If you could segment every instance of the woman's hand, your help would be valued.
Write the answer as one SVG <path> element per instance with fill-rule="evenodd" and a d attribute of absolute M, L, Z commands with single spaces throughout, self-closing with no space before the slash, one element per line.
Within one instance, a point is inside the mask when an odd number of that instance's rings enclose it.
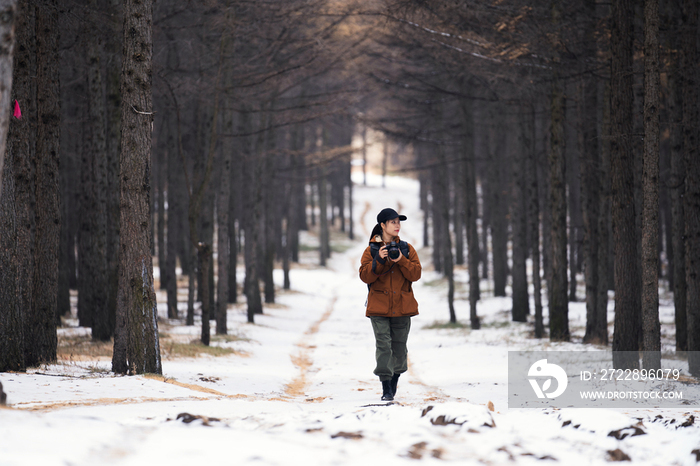
<path fill-rule="evenodd" d="M 388 252 L 386 244 L 379 249 L 379 257 L 384 260 L 386 260 L 388 256 Z M 399 254 L 397 258 L 395 259 L 388 258 L 394 262 L 399 262 L 397 261 L 401 260 L 403 254 Z"/>
<path fill-rule="evenodd" d="M 380 258 L 384 260 L 386 260 L 388 253 L 386 245 L 385 245 L 380 248 L 378 253 Z"/>

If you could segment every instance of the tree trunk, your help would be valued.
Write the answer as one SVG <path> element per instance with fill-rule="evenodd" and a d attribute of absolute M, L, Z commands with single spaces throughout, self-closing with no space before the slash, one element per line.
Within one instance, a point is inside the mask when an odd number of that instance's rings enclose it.
<path fill-rule="evenodd" d="M 669 76 L 669 111 L 671 115 L 670 136 L 670 175 L 667 182 L 667 188 L 669 192 L 671 212 L 671 238 L 673 255 L 672 259 L 673 291 L 676 337 L 676 351 L 687 351 L 687 289 L 685 269 L 685 246 L 684 242 L 685 226 L 683 207 L 685 188 L 685 171 L 683 159 L 683 82 L 684 74 L 679 53 L 672 56 L 671 69 Z M 680 42 L 674 33 L 671 38 L 671 47 L 676 50 L 680 48 Z"/>
<path fill-rule="evenodd" d="M 518 123 L 520 127 L 518 150 L 513 153 L 512 191 L 513 195 L 511 205 L 512 251 L 512 320 L 518 322 L 526 322 L 529 311 L 529 303 L 527 273 L 526 265 L 527 255 L 527 208 L 528 204 L 526 184 L 526 163 L 528 155 L 532 150 L 531 145 L 535 142 L 531 139 L 532 133 L 527 120 L 530 116 L 527 112 L 523 112 Z"/>
<path fill-rule="evenodd" d="M 233 147 L 226 143 L 219 168 L 221 177 L 217 199 L 217 224 L 218 228 L 217 243 L 217 254 L 218 268 L 216 322 L 216 334 L 227 335 L 227 311 L 229 298 L 230 246 L 229 216 L 230 212 L 231 182 L 231 158 Z M 225 131 L 231 132 L 233 124 L 231 111 L 226 111 Z"/>
<path fill-rule="evenodd" d="M 550 340 L 555 341 L 570 341 L 568 320 L 567 277 L 567 237 L 566 233 L 567 221 L 566 180 L 566 146 L 565 125 L 566 101 L 562 84 L 559 79 L 560 55 L 561 16 L 563 7 L 560 0 L 552 0 L 552 23 L 556 31 L 553 38 L 553 70 L 551 93 L 551 131 L 549 157 L 550 201 L 551 215 L 551 269 L 548 285 L 550 292 L 549 312 Z"/>
<path fill-rule="evenodd" d="M 661 354 L 658 283 L 659 207 L 659 89 L 659 0 L 645 0 L 644 5 L 645 24 L 644 29 L 644 125 L 643 180 L 642 245 L 642 314 L 643 336 L 643 368 L 648 369 L 661 369 Z"/>
<path fill-rule="evenodd" d="M 582 222 L 583 220 L 585 297 L 586 307 L 586 331 L 583 339 L 584 343 L 607 344 L 607 315 L 600 316 L 598 312 L 599 278 L 600 211 L 601 203 L 601 166 L 598 131 L 598 92 L 596 78 L 587 75 L 582 84 L 579 133 L 581 139 L 580 146 L 582 151 L 580 164 L 581 178 Z M 587 55 L 592 57 L 596 51 L 594 39 L 595 29 L 592 22 L 595 17 L 595 2 L 590 0 L 586 2 L 587 19 L 592 24 L 586 28 L 586 39 L 591 42 L 587 49 Z M 607 290 L 604 298 L 607 304 Z"/>
<path fill-rule="evenodd" d="M 697 85 L 698 59 L 697 39 L 698 31 L 698 3 L 694 0 L 684 0 L 683 5 L 684 19 L 682 41 L 684 78 L 683 83 L 683 146 L 685 170 L 685 191 L 684 198 L 685 239 L 687 298 L 687 343 L 689 372 L 694 376 L 700 376 L 700 155 L 698 147 L 698 118 L 700 117 L 698 109 L 699 102 Z"/>
<path fill-rule="evenodd" d="M 634 161 L 632 149 L 633 93 L 632 87 L 633 81 L 632 59 L 633 47 L 633 10 L 631 0 L 617 0 L 612 6 L 611 39 L 611 186 L 613 233 L 615 253 L 615 322 L 613 340 L 613 364 L 616 369 L 634 369 L 639 367 L 638 358 L 630 355 L 639 349 L 641 330 L 641 280 L 639 263 L 634 192 Z"/>
<path fill-rule="evenodd" d="M 14 58 L 13 93 L 14 99 L 19 101 L 23 114 L 22 119 L 11 119 L 7 142 L 8 161 L 6 165 L 14 176 L 14 209 L 16 233 L 14 245 L 15 276 L 15 290 L 22 315 L 24 342 L 24 364 L 28 367 L 37 366 L 41 361 L 35 343 L 36 339 L 37 325 L 35 321 L 34 276 L 34 242 L 36 215 L 35 210 L 35 175 L 33 162 L 35 155 L 35 138 L 37 121 L 36 82 L 36 45 L 34 5 L 27 1 L 19 3 L 16 32 L 16 48 Z"/>
<path fill-rule="evenodd" d="M 449 184 L 447 172 L 446 158 L 444 152 L 444 148 L 440 147 L 438 150 L 440 154 L 439 159 L 439 165 L 435 172 L 434 178 L 436 210 L 441 219 L 440 224 L 440 234 L 434 236 L 439 241 L 434 247 L 438 248 L 442 257 L 444 274 L 448 281 L 448 293 L 447 297 L 450 317 L 449 322 L 453 324 L 457 322 L 454 304 L 454 282 L 452 245 L 450 236 L 449 195 Z"/>
<path fill-rule="evenodd" d="M 13 59 L 15 40 L 15 26 L 17 11 L 17 0 L 0 0 L 0 102 L 6 103 L 0 109 L 0 194 L 2 191 L 2 177 L 3 169 L 6 153 L 6 143 L 10 120 L 13 109 L 10 98 L 12 89 Z"/>
<path fill-rule="evenodd" d="M 608 296 L 611 278 L 610 255 L 610 238 L 611 222 L 610 213 L 611 209 L 610 188 L 611 184 L 610 129 L 610 95 L 608 82 L 603 85 L 602 114 L 602 135 L 599 177 L 600 181 L 600 191 L 598 229 L 598 276 L 596 306 L 596 325 L 599 330 L 597 334 L 601 339 L 600 343 L 605 345 L 609 343 L 607 318 Z"/>
<path fill-rule="evenodd" d="M 162 373 L 157 320 L 157 309 L 153 278 L 153 267 L 150 252 L 150 188 L 149 183 L 151 144 L 152 110 L 151 80 L 152 72 L 152 0 L 124 0 L 124 15 L 121 87 L 122 91 L 120 178 L 121 182 L 120 257 L 118 299 L 112 368 L 115 373 Z"/>
<path fill-rule="evenodd" d="M 532 139 L 529 152 L 527 154 L 527 179 L 529 180 L 528 193 L 528 209 L 529 229 L 531 233 L 529 242 L 531 250 L 532 262 L 532 276 L 535 310 L 535 314 L 534 333 L 536 338 L 540 338 L 544 337 L 544 331 L 541 294 L 541 275 L 539 219 L 539 196 L 537 168 L 537 146 L 535 142 L 537 134 L 536 119 L 536 113 L 534 104 L 530 103 L 528 107 L 526 121 L 529 122 L 529 129 Z"/>
<path fill-rule="evenodd" d="M 508 208 L 508 188 L 507 163 L 505 163 L 506 135 L 496 134 L 495 145 L 489 168 L 489 179 L 488 188 L 491 204 L 488 208 L 490 212 L 489 219 L 491 231 L 494 290 L 494 296 L 506 297 L 506 288 L 508 273 L 508 226 L 507 222 Z"/>
<path fill-rule="evenodd" d="M 89 172 L 84 175 L 89 178 L 88 190 L 84 195 L 84 200 L 90 209 L 82 212 L 87 218 L 88 231 L 83 230 L 81 234 L 89 236 L 83 239 L 89 246 L 85 252 L 89 255 L 83 262 L 89 269 L 80 275 L 82 285 L 79 296 L 84 310 L 89 316 L 93 340 L 107 341 L 114 335 L 109 315 L 107 287 L 108 278 L 106 242 L 107 228 L 107 153 L 105 129 L 105 113 L 102 74 L 102 45 L 98 35 L 85 32 L 85 36 L 87 53 L 88 124 L 87 153 L 83 155 L 89 161 L 85 167 Z M 97 8 L 96 0 L 90 2 L 92 8 Z"/>
<path fill-rule="evenodd" d="M 470 102 L 462 101 L 462 114 L 464 121 L 464 148 L 465 166 L 464 196 L 465 228 L 466 226 L 469 281 L 470 323 L 472 329 L 480 329 L 480 322 L 477 312 L 477 303 L 480 298 L 480 286 L 479 263 L 480 258 L 479 239 L 477 228 L 478 206 L 478 200 L 476 186 L 476 171 L 474 141 L 474 119 L 473 108 Z"/>
<path fill-rule="evenodd" d="M 187 188 L 184 180 L 178 147 L 177 129 L 175 119 L 166 115 L 164 124 L 169 124 L 167 144 L 167 190 L 168 203 L 167 218 L 166 262 L 162 268 L 169 277 L 166 285 L 168 318 L 175 319 L 179 318 L 177 291 L 178 286 L 177 275 L 177 266 L 178 244 L 183 241 L 182 220 L 184 216 L 184 193 Z"/>
<path fill-rule="evenodd" d="M 24 313 L 19 301 L 17 292 L 18 288 L 17 261 L 15 248 L 17 237 L 17 217 L 15 197 L 15 191 L 14 161 L 15 153 L 12 149 L 12 137 L 8 137 L 8 146 L 7 159 L 2 174 L 3 180 L 0 201 L 0 301 L 2 305 L 0 309 L 0 372 L 11 371 L 22 371 L 26 369 L 24 353 L 24 328 L 23 323 Z M 23 18 L 19 18 L 18 24 L 23 24 Z M 17 123 L 12 122 L 11 127 Z"/>
<path fill-rule="evenodd" d="M 37 59 L 37 99 L 38 111 L 36 145 L 36 224 L 34 274 L 33 280 L 35 305 L 35 339 L 34 343 L 39 361 L 44 363 L 56 361 L 57 338 L 56 325 L 58 286 L 58 265 L 61 222 L 59 174 L 60 114 L 60 87 L 58 67 L 59 55 L 58 0 L 43 0 L 36 9 Z"/>
<path fill-rule="evenodd" d="M 122 22 L 117 20 L 121 18 L 123 13 L 120 0 L 111 0 L 109 7 L 110 17 L 114 18 L 108 39 L 106 43 L 106 50 L 109 57 L 107 64 L 107 118 L 108 122 L 106 135 L 108 156 L 107 173 L 108 180 L 107 201 L 107 238 L 106 249 L 107 253 L 108 281 L 107 288 L 110 325 L 114 333 L 116 313 L 119 277 L 120 219 L 120 182 L 121 124 L 121 92 L 120 88 L 122 36 L 120 28 Z"/>
<path fill-rule="evenodd" d="M 210 300 L 210 288 L 208 278 L 201 281 L 201 340 L 202 344 L 208 346 L 210 343 L 210 317 L 211 313 Z M 198 259 L 200 266 L 200 270 L 209 270 L 212 253 L 211 245 L 204 243 L 199 243 L 197 248 L 198 252 Z"/>

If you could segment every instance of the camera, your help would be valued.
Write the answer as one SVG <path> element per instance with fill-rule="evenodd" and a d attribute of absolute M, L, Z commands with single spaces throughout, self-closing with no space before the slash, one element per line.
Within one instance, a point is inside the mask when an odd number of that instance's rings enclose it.
<path fill-rule="evenodd" d="M 398 259 L 401 253 L 399 248 L 399 244 L 396 242 L 392 242 L 387 245 L 387 247 L 388 257 L 394 260 Z"/>

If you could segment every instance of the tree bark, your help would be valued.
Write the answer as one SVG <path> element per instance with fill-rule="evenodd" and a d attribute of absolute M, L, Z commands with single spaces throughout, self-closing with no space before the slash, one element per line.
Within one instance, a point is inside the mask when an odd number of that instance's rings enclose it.
<path fill-rule="evenodd" d="M 526 121 L 529 122 L 529 129 L 532 139 L 532 144 L 530 150 L 527 154 L 527 179 L 529 180 L 528 191 L 528 209 L 529 229 L 531 233 L 529 242 L 531 250 L 532 262 L 532 276 L 535 311 L 534 333 L 536 338 L 540 338 L 544 337 L 544 331 L 541 292 L 541 270 L 540 247 L 539 197 L 537 161 L 537 147 L 535 142 L 537 134 L 536 117 L 535 105 L 531 102 L 528 107 Z"/>
<path fill-rule="evenodd" d="M 15 197 L 14 154 L 12 150 L 12 138 L 8 138 L 8 148 L 7 159 L 2 174 L 3 180 L 0 201 L 0 304 L 0 368 L 0 372 L 11 371 L 22 371 L 26 369 L 24 353 L 24 314 L 19 302 L 18 289 L 17 261 L 15 248 L 17 237 L 17 217 Z M 18 24 L 22 24 L 21 18 Z"/>
<path fill-rule="evenodd" d="M 551 271 L 548 286 L 550 290 L 549 314 L 550 334 L 550 341 L 570 341 L 568 319 L 567 278 L 567 237 L 566 233 L 567 221 L 565 147 L 566 143 L 565 130 L 566 98 L 559 77 L 559 68 L 561 64 L 560 49 L 562 5 L 560 0 L 552 0 L 552 23 L 556 31 L 553 38 L 553 70 L 550 107 L 551 115 L 551 131 L 549 157 L 550 199 L 551 215 L 551 233 L 552 239 L 551 254 Z"/>
<path fill-rule="evenodd" d="M 601 186 L 601 161 L 598 131 L 598 88 L 596 79 L 592 76 L 585 76 L 582 85 L 580 117 L 581 126 L 579 130 L 582 151 L 580 164 L 581 178 L 582 222 L 583 220 L 585 297 L 586 307 L 586 329 L 583 342 L 595 344 L 607 344 L 607 316 L 598 314 L 599 282 L 599 260 L 605 261 L 607 255 L 599 256 L 599 249 L 601 232 L 600 228 Z M 585 4 L 588 24 L 585 31 L 586 39 L 590 44 L 586 50 L 586 55 L 592 58 L 596 54 L 595 40 L 595 1 L 589 0 Z M 607 304 L 607 288 L 604 300 Z"/>
<path fill-rule="evenodd" d="M 209 280 L 205 278 L 201 284 L 201 340 L 202 344 L 208 346 L 210 343 L 210 318 L 211 314 L 210 299 L 210 291 Z M 198 259 L 201 270 L 208 270 L 210 265 L 212 253 L 211 246 L 205 243 L 199 243 L 198 252 Z"/>
<path fill-rule="evenodd" d="M 217 199 L 217 224 L 218 228 L 217 243 L 217 254 L 218 268 L 216 322 L 216 334 L 227 335 L 227 311 L 229 298 L 230 246 L 229 216 L 230 212 L 231 182 L 231 160 L 233 147 L 226 143 L 222 155 L 222 159 L 219 168 L 221 177 Z M 233 116 L 230 111 L 226 111 L 225 131 L 231 132 L 233 125 Z"/>
<path fill-rule="evenodd" d="M 480 259 L 479 240 L 477 228 L 478 206 L 478 200 L 476 186 L 476 171 L 474 141 L 474 117 L 472 104 L 463 100 L 462 105 L 462 111 L 464 122 L 464 155 L 465 159 L 464 166 L 465 170 L 464 193 L 464 205 L 467 245 L 469 280 L 470 324 L 472 329 L 480 329 L 480 322 L 477 312 L 477 303 L 480 298 L 480 286 L 479 263 Z"/>
<path fill-rule="evenodd" d="M 671 57 L 671 70 L 669 74 L 669 109 L 671 121 L 670 130 L 670 175 L 667 182 L 667 188 L 669 192 L 671 212 L 671 238 L 673 255 L 672 260 L 673 292 L 676 335 L 676 351 L 687 351 L 687 289 L 685 269 L 685 246 L 684 242 L 685 226 L 683 207 L 685 188 L 685 171 L 683 159 L 683 84 L 684 74 L 682 66 L 683 59 L 681 54 L 677 53 Z M 677 34 L 672 34 L 670 40 L 672 49 L 676 50 L 680 49 L 680 41 Z"/>
<path fill-rule="evenodd" d="M 699 99 L 697 86 L 698 58 L 697 38 L 698 34 L 698 3 L 693 0 L 683 0 L 683 13 L 684 19 L 682 39 L 682 47 L 684 60 L 683 67 L 685 74 L 683 81 L 683 147 L 685 170 L 684 216 L 685 222 L 685 257 L 687 292 L 687 341 L 689 372 L 695 376 L 700 376 L 700 152 L 698 147 L 699 117 Z"/>
<path fill-rule="evenodd" d="M 644 80 L 644 129 L 642 240 L 642 314 L 643 336 L 643 369 L 661 369 L 661 354 L 658 283 L 659 207 L 659 73 L 659 0 L 644 0 L 644 63 L 645 67 Z"/>
<path fill-rule="evenodd" d="M 616 369 L 634 369 L 639 367 L 638 358 L 630 356 L 639 349 L 641 330 L 641 279 L 639 263 L 634 192 L 634 159 L 632 150 L 633 92 L 632 88 L 633 80 L 632 58 L 633 48 L 633 10 L 631 0 L 620 0 L 612 3 L 611 42 L 611 186 L 613 233 L 615 253 L 615 323 L 613 339 L 613 364 Z"/>
<path fill-rule="evenodd" d="M 61 222 L 59 174 L 60 114 L 60 85 L 58 68 L 59 56 L 58 0 L 42 0 L 36 10 L 37 60 L 37 108 L 38 112 L 36 144 L 36 224 L 34 274 L 33 278 L 35 306 L 35 339 L 34 343 L 39 361 L 43 363 L 56 361 L 57 338 L 56 325 L 58 286 L 58 265 Z"/>
<path fill-rule="evenodd" d="M 611 184 L 610 129 L 610 86 L 606 83 L 604 87 L 602 103 L 602 130 L 603 137 L 601 143 L 599 179 L 600 183 L 599 217 L 598 222 L 598 276 L 596 306 L 596 324 L 599 329 L 598 335 L 602 339 L 600 343 L 605 345 L 609 343 L 607 317 L 608 293 L 612 276 L 609 256 L 611 256 L 610 239 L 611 222 L 610 213 L 611 209 L 610 188 Z"/>
<path fill-rule="evenodd" d="M 90 178 L 84 197 L 88 208 L 82 212 L 86 217 L 87 229 L 80 232 L 88 237 L 83 239 L 89 246 L 85 252 L 89 255 L 83 262 L 88 268 L 80 276 L 82 285 L 79 296 L 84 312 L 89 315 L 88 320 L 92 328 L 92 339 L 100 341 L 108 341 L 113 335 L 108 306 L 108 271 L 106 243 L 107 239 L 107 151 L 105 129 L 106 125 L 102 75 L 102 43 L 98 35 L 85 31 L 86 49 L 87 55 L 88 123 L 87 153 L 83 156 L 90 161 L 85 168 L 90 171 L 84 175 Z M 90 0 L 91 7 L 97 9 L 97 0 Z"/>
<path fill-rule="evenodd" d="M 13 71 L 13 57 L 15 41 L 15 26 L 17 11 L 17 0 L 0 0 L 0 102 L 4 103 L 0 108 L 0 194 L 2 191 L 2 177 L 3 169 L 6 153 L 6 145 L 11 115 L 13 108 L 11 104 L 12 77 Z"/>
<path fill-rule="evenodd" d="M 22 109 L 22 119 L 13 118 L 10 124 L 7 142 L 7 153 L 9 157 L 5 169 L 11 164 L 11 172 L 14 177 L 14 205 L 15 235 L 14 244 L 8 247 L 14 248 L 15 274 L 15 282 L 14 287 L 22 317 L 24 344 L 24 364 L 28 367 L 37 366 L 41 361 L 35 344 L 37 328 L 35 324 L 34 273 L 34 243 L 36 215 L 35 210 L 35 173 L 33 161 L 35 156 L 35 140 L 37 120 L 36 85 L 36 65 L 35 7 L 30 1 L 18 3 L 18 10 L 16 32 L 16 48 L 14 57 L 13 88 L 14 100 L 18 100 Z"/>
<path fill-rule="evenodd" d="M 519 141 L 518 150 L 514 152 L 512 180 L 511 224 L 512 232 L 512 305 L 511 316 L 513 321 L 526 323 L 529 312 L 529 302 L 526 264 L 527 256 L 527 217 L 528 195 L 525 184 L 526 168 L 526 161 L 529 153 L 533 150 L 530 146 L 535 142 L 531 140 L 532 133 L 529 129 L 529 123 L 527 119 L 531 116 L 525 110 L 518 121 L 519 129 Z M 526 110 L 525 105 L 521 109 Z"/>
<path fill-rule="evenodd" d="M 122 132 L 120 166 L 121 194 L 119 287 L 112 368 L 115 373 L 162 373 L 157 320 L 157 309 L 153 278 L 153 267 L 150 252 L 150 169 L 152 114 L 151 78 L 152 74 L 152 0 L 124 0 L 124 18 L 121 87 L 122 92 L 121 121 Z"/>

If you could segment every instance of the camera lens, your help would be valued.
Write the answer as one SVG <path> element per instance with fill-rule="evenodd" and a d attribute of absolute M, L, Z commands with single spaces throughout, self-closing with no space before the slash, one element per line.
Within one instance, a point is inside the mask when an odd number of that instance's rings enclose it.
<path fill-rule="evenodd" d="M 396 260 L 399 257 L 400 253 L 399 248 L 397 243 L 393 242 L 392 242 L 388 245 L 387 249 L 388 255 L 392 260 Z"/>

